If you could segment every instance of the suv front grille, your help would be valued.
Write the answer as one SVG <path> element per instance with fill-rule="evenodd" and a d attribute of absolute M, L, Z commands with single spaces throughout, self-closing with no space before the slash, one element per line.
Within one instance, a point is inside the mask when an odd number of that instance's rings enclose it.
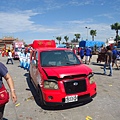
<path fill-rule="evenodd" d="M 85 79 L 82 79 L 78 80 L 73 80 L 66 82 L 64 82 L 64 86 L 65 88 L 66 94 L 76 94 L 77 93 L 86 91 L 87 87 L 86 86 L 86 80 Z"/>

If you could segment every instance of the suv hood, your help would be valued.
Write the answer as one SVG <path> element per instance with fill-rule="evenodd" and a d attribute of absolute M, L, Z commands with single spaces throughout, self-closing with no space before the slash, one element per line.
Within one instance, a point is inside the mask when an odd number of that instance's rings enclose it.
<path fill-rule="evenodd" d="M 47 75 L 48 76 L 55 76 L 59 78 L 64 78 L 65 76 L 76 75 L 84 74 L 87 75 L 91 72 L 92 72 L 92 69 L 87 66 L 83 64 L 79 65 L 69 66 L 55 67 L 51 67 L 43 68 L 43 69 Z"/>

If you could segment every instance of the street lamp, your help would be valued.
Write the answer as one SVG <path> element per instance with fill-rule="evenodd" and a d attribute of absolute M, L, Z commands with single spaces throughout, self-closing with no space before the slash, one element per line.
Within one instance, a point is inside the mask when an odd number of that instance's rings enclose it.
<path fill-rule="evenodd" d="M 87 39 L 85 40 L 88 40 L 88 30 L 92 28 L 88 27 L 85 27 L 87 30 Z"/>

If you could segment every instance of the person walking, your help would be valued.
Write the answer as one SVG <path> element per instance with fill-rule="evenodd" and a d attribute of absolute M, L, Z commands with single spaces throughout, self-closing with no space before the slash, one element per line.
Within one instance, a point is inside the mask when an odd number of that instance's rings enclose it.
<path fill-rule="evenodd" d="M 110 70 L 109 76 L 112 76 L 113 72 L 112 74 L 112 58 L 113 54 L 111 50 L 110 46 L 108 46 L 106 47 L 107 51 L 105 55 L 105 59 L 104 70 L 104 75 L 106 75 L 106 67 L 108 66 Z"/>
<path fill-rule="evenodd" d="M 0 89 L 2 89 L 4 84 L 3 83 L 3 79 L 1 78 L 4 78 L 7 83 L 8 86 L 10 90 L 11 96 L 13 102 L 14 104 L 17 100 L 17 97 L 15 91 L 14 83 L 12 79 L 12 78 L 8 72 L 8 70 L 6 66 L 2 63 L 0 61 Z M 5 107 L 5 103 L 4 105 L 0 106 L 0 120 L 3 120 L 3 116 Z"/>
<path fill-rule="evenodd" d="M 30 50 L 28 49 L 25 50 L 25 55 L 24 68 L 25 69 L 28 71 L 30 67 Z"/>
<path fill-rule="evenodd" d="M 10 60 L 12 65 L 13 64 L 13 60 L 11 51 L 9 49 L 8 52 L 8 58 L 6 64 L 10 63 L 9 62 Z"/>
<path fill-rule="evenodd" d="M 117 57 L 119 54 L 119 53 L 116 48 L 116 46 L 114 46 L 112 51 L 113 55 L 113 56 L 112 59 L 113 57 L 112 63 L 112 67 L 113 67 L 115 63 L 116 66 L 118 71 L 119 69 L 119 67 L 117 63 Z"/>
<path fill-rule="evenodd" d="M 85 50 L 85 64 L 88 64 L 89 65 L 91 53 L 92 52 L 90 48 L 88 46 Z"/>
<path fill-rule="evenodd" d="M 23 50 L 21 50 L 21 53 L 19 55 L 20 67 L 23 68 L 24 66 L 24 64 L 25 54 Z"/>
<path fill-rule="evenodd" d="M 82 47 L 79 53 L 80 57 L 83 63 L 84 53 L 84 48 Z"/>

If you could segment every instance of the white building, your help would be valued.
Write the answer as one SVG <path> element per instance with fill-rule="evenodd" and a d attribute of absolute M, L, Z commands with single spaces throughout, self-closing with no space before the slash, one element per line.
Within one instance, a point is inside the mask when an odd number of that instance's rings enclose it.
<path fill-rule="evenodd" d="M 113 37 L 109 38 L 106 40 L 106 45 L 114 44 L 115 42 Z"/>

